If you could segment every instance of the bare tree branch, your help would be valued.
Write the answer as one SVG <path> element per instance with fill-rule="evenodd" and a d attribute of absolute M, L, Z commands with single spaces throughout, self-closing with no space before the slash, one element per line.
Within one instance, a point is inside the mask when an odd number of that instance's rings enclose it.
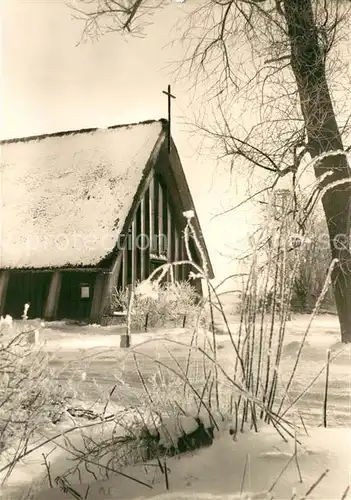
<path fill-rule="evenodd" d="M 351 86 L 343 82 L 347 76 L 345 61 L 337 52 L 338 44 L 349 36 L 351 4 L 348 0 L 207 0 L 189 6 L 190 14 L 181 27 L 183 44 L 188 47 L 178 69 L 188 79 L 191 74 L 195 88 L 201 81 L 206 88 L 205 95 L 208 103 L 215 98 L 218 105 L 209 125 L 209 112 L 197 127 L 219 147 L 218 158 L 230 160 L 232 172 L 244 164 L 252 174 L 257 167 L 275 179 L 292 173 L 292 186 L 295 193 L 299 180 L 298 171 L 304 167 L 307 155 L 323 158 L 314 164 L 313 169 L 317 178 L 323 179 L 321 187 L 332 186 L 323 195 L 322 200 L 332 246 L 336 235 L 343 233 L 348 240 L 351 232 L 351 198 L 350 183 L 351 173 L 345 153 L 327 157 L 325 153 L 345 150 L 343 142 L 350 130 L 350 111 L 345 109 L 345 99 L 335 99 L 336 92 Z M 85 20 L 86 33 L 101 34 L 110 30 L 135 32 L 137 19 L 154 12 L 163 2 L 156 5 L 150 0 L 79 0 L 84 7 L 78 13 Z M 351 250 L 334 248 L 332 255 L 336 262 L 333 281 L 343 339 L 351 340 L 351 299 L 345 299 L 351 286 Z M 254 123 L 245 125 L 241 117 L 234 116 L 239 102 L 252 115 Z M 332 172 L 329 179 L 323 175 L 328 171 Z"/>

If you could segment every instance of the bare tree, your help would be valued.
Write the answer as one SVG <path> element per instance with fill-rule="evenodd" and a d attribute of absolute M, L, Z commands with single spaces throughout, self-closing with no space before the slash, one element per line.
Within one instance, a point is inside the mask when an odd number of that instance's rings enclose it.
<path fill-rule="evenodd" d="M 337 57 L 336 49 L 351 19 L 350 0 L 206 0 L 201 4 L 189 4 L 190 11 L 187 25 L 183 27 L 183 39 L 189 39 L 189 57 L 185 56 L 181 66 L 186 65 L 197 82 L 203 76 L 215 75 L 215 80 L 209 89 L 221 104 L 217 109 L 214 122 L 206 131 L 221 142 L 224 155 L 233 158 L 233 169 L 238 156 L 252 167 L 264 169 L 276 179 L 290 173 L 295 178 L 307 155 L 318 160 L 312 165 L 322 193 L 322 203 L 328 227 L 332 258 L 339 260 L 333 271 L 332 282 L 343 342 L 351 342 L 351 264 L 350 241 L 351 197 L 351 172 L 346 153 L 350 149 L 343 144 L 343 135 L 347 129 L 349 117 L 343 122 L 340 103 L 332 99 L 336 84 L 343 80 L 339 76 L 348 63 Z M 138 31 L 140 20 L 167 2 L 147 0 L 78 0 L 74 8 L 76 16 L 85 20 L 84 33 L 89 36 L 99 35 L 109 31 Z M 234 127 L 234 120 L 228 111 L 232 102 L 242 96 L 244 91 L 249 106 L 256 110 L 260 120 L 243 133 Z M 245 63 L 239 55 L 242 46 L 250 47 L 250 56 Z"/>

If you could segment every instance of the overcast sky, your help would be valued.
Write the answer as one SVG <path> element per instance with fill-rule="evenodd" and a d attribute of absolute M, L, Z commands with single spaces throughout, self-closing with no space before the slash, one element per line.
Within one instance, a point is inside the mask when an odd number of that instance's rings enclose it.
<path fill-rule="evenodd" d="M 154 20 L 154 25 L 148 28 L 144 38 L 123 37 L 116 33 L 107 35 L 97 41 L 77 45 L 82 33 L 82 24 L 72 19 L 72 13 L 62 0 L 2 0 L 2 92 L 1 137 L 5 138 L 98 126 L 102 127 L 163 117 L 167 116 L 167 101 L 162 92 L 170 82 L 177 99 L 173 103 L 173 134 L 194 199 L 198 211 L 217 276 L 221 278 L 235 269 L 228 265 L 228 259 L 220 254 L 230 255 L 232 247 L 240 247 L 252 221 L 252 216 L 247 219 L 245 210 L 212 220 L 213 215 L 237 203 L 244 196 L 243 185 L 239 185 L 237 178 L 231 181 L 226 167 L 223 163 L 218 165 L 213 159 L 197 153 L 200 137 L 191 136 L 184 122 L 190 121 L 199 108 L 199 103 L 193 101 L 188 89 L 189 81 L 174 81 L 174 77 L 169 74 L 168 62 L 182 57 L 182 49 L 179 43 L 169 47 L 164 47 L 178 35 L 172 31 L 175 20 L 183 15 L 185 6 L 174 2 L 158 13 Z"/>

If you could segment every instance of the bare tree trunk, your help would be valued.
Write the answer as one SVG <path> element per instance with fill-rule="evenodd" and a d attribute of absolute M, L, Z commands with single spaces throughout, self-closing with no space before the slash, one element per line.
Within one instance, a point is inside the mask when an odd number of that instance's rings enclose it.
<path fill-rule="evenodd" d="M 344 149 L 340 132 L 336 119 L 326 77 L 325 55 L 324 50 L 319 40 L 312 7 L 311 0 L 283 0 L 284 10 L 291 47 L 291 66 L 295 76 L 298 88 L 302 112 L 304 117 L 308 141 L 308 148 L 311 156 L 315 157 L 327 152 L 340 150 Z M 315 174 L 318 179 L 327 171 L 334 172 L 322 182 L 322 187 L 332 182 L 345 179 L 345 183 L 336 187 L 329 189 L 322 199 L 323 208 L 326 217 L 331 247 L 332 257 L 339 259 L 332 276 L 334 294 L 341 330 L 342 342 L 351 342 L 351 262 L 350 239 L 351 197 L 351 174 L 346 155 L 328 156 L 314 165 Z"/>

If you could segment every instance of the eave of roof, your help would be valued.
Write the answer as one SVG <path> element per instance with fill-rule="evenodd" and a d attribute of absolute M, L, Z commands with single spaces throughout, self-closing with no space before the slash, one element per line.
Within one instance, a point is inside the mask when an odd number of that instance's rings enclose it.
<path fill-rule="evenodd" d="M 67 136 L 79 134 L 88 134 L 100 130 L 112 130 L 120 128 L 130 128 L 136 125 L 148 125 L 154 123 L 160 122 L 164 130 L 166 130 L 167 124 L 167 120 L 163 118 L 159 119 L 155 119 L 136 122 L 125 124 L 121 124 L 109 126 L 105 128 L 101 128 L 97 127 L 89 128 L 78 129 L 35 135 L 14 138 L 4 139 L 0 140 L 0 146 L 7 144 L 23 142 L 38 141 L 48 138 L 62 137 Z"/>

